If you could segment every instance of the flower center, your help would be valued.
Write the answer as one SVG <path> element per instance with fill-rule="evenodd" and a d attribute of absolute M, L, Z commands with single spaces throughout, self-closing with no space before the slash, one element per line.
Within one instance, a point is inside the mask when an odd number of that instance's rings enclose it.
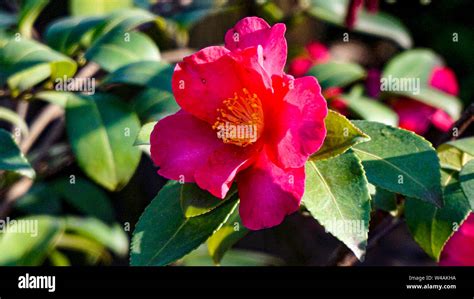
<path fill-rule="evenodd" d="M 217 131 L 218 138 L 222 139 L 224 143 L 228 143 L 240 146 L 245 147 L 255 142 L 260 135 L 263 129 L 263 113 L 261 101 L 255 93 L 251 94 L 245 87 L 239 95 L 236 91 L 234 97 L 223 101 L 224 107 L 221 109 L 217 109 L 220 115 L 213 126 Z"/>

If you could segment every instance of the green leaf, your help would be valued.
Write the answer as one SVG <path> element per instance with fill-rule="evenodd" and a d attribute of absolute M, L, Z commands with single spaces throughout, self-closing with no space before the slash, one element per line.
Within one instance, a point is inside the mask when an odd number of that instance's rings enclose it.
<path fill-rule="evenodd" d="M 416 199 L 409 198 L 406 202 L 405 207 L 405 215 L 408 226 L 414 238 L 427 254 L 438 262 L 441 253 L 445 245 L 454 232 L 462 223 L 467 217 L 471 211 L 469 204 L 464 194 L 461 189 L 459 182 L 458 173 L 454 170 L 441 170 L 444 200 L 444 208 L 439 208 Z"/>
<path fill-rule="evenodd" d="M 285 262 L 280 259 L 270 255 L 259 252 L 239 249 L 231 249 L 226 254 L 221 261 L 219 265 L 222 266 L 242 266 L 246 267 L 257 266 L 283 266 Z M 216 266 L 204 245 L 200 247 L 188 254 L 180 260 L 179 265 L 184 266 Z"/>
<path fill-rule="evenodd" d="M 237 191 L 235 187 L 229 190 L 226 198 L 222 199 L 215 197 L 205 190 L 200 189 L 196 184 L 181 184 L 180 190 L 180 194 L 179 198 L 181 205 L 183 213 L 186 218 L 199 216 L 207 213 L 213 210 L 224 203 L 227 200 L 233 196 Z"/>
<path fill-rule="evenodd" d="M 5 46 L 0 48 L 0 84 L 8 83 L 9 89 L 23 91 L 35 85 L 48 78 L 54 79 L 67 77 L 71 77 L 75 74 L 77 67 L 76 63 L 69 58 L 35 41 L 26 39 L 15 40 L 11 39 Z"/>
<path fill-rule="evenodd" d="M 166 265 L 182 257 L 196 248 L 205 241 L 210 236 L 219 229 L 236 207 L 239 201 L 227 201 L 219 207 L 210 212 L 200 216 L 188 218 L 184 217 L 179 200 L 181 185 L 176 182 L 169 182 L 158 194 L 142 215 L 133 234 L 131 250 L 131 265 L 136 266 Z"/>
<path fill-rule="evenodd" d="M 462 189 L 466 197 L 470 203 L 471 209 L 474 210 L 474 160 L 472 160 L 466 164 L 462 169 L 460 173 L 460 181 Z"/>
<path fill-rule="evenodd" d="M 60 214 L 62 210 L 61 203 L 60 199 L 58 195 L 48 184 L 44 183 L 36 183 L 27 193 L 15 201 L 14 205 L 15 209 L 28 214 L 39 214 L 56 215 Z"/>
<path fill-rule="evenodd" d="M 388 212 L 396 211 L 397 207 L 396 194 L 379 187 L 374 186 L 375 190 L 374 194 L 371 194 L 373 204 L 376 209 L 379 209 Z"/>
<path fill-rule="evenodd" d="M 140 126 L 138 118 L 132 110 L 127 105 L 111 95 L 97 93 L 93 96 L 77 95 L 71 95 L 68 99 L 66 111 L 66 128 L 73 151 L 82 170 L 94 181 L 110 190 L 119 190 L 127 184 L 137 168 L 141 155 L 141 150 L 133 146 L 134 138 L 138 133 Z"/>
<path fill-rule="evenodd" d="M 363 7 L 359 13 L 355 25 L 354 30 L 360 32 L 371 34 L 393 40 L 394 41 L 404 48 L 410 48 L 412 45 L 412 39 L 406 27 L 397 19 L 383 12 L 378 12 L 375 14 L 368 13 Z M 323 0 L 311 0 L 311 5 L 308 12 L 312 15 L 327 22 L 340 26 L 345 26 L 345 19 L 347 8 L 349 4 L 349 0 L 333 0 L 329 1 Z"/>
<path fill-rule="evenodd" d="M 150 136 L 153 130 L 153 129 L 157 122 L 150 122 L 152 123 L 148 123 L 142 126 L 134 143 L 134 145 L 150 145 Z"/>
<path fill-rule="evenodd" d="M 37 99 L 39 99 L 61 107 L 64 108 L 66 107 L 68 97 L 70 96 L 70 92 L 62 91 L 53 91 L 48 90 L 44 91 L 40 91 L 33 96 Z"/>
<path fill-rule="evenodd" d="M 64 18 L 52 23 L 46 30 L 45 35 L 45 39 L 47 44 L 54 49 L 69 56 L 71 56 L 82 46 L 86 47 L 90 45 L 92 32 L 93 33 L 94 29 L 105 22 L 105 18 L 101 17 L 70 17 L 68 18 Z"/>
<path fill-rule="evenodd" d="M 72 232 L 88 238 L 108 248 L 119 256 L 125 256 L 128 252 L 129 244 L 127 235 L 122 227 L 117 223 L 109 225 L 95 218 L 88 217 L 84 218 L 74 217 L 70 216 L 66 218 L 66 229 L 68 232 Z"/>
<path fill-rule="evenodd" d="M 17 17 L 13 14 L 2 11 L 0 11 L 0 28 L 3 27 L 8 27 L 13 25 L 16 24 L 17 20 Z"/>
<path fill-rule="evenodd" d="M 113 34 L 108 34 L 96 41 L 93 45 L 85 54 L 86 59 L 93 61 L 100 65 L 104 70 L 111 72 L 116 70 L 128 64 L 140 61 L 147 60 L 157 61 L 160 60 L 160 53 L 157 47 L 151 39 L 145 34 L 138 32 L 122 32 L 118 31 Z"/>
<path fill-rule="evenodd" d="M 7 266 L 40 266 L 48 254 L 53 248 L 58 240 L 64 232 L 64 222 L 57 218 L 53 218 L 49 216 L 34 216 L 11 220 L 6 232 L 0 236 L 0 265 Z"/>
<path fill-rule="evenodd" d="M 442 199 L 440 180 L 439 161 L 435 151 L 432 147 L 430 143 L 423 138 L 411 132 L 378 123 L 365 121 L 353 121 L 354 124 L 371 137 L 371 141 L 359 144 L 354 146 L 353 150 L 361 160 L 368 177 L 369 182 L 377 186 L 393 192 L 420 199 L 439 206 L 442 205 Z"/>
<path fill-rule="evenodd" d="M 48 257 L 49 261 L 50 261 L 52 266 L 58 267 L 63 266 L 71 266 L 71 264 L 69 258 L 64 254 L 57 250 L 53 250 Z"/>
<path fill-rule="evenodd" d="M 348 62 L 343 62 L 332 61 L 325 63 L 316 65 L 309 70 L 308 75 L 316 77 L 322 88 L 325 89 L 331 87 L 343 87 L 355 81 L 363 79 L 366 75 L 364 68 L 357 64 Z"/>
<path fill-rule="evenodd" d="M 30 178 L 35 178 L 35 172 L 25 157 L 21 152 L 18 146 L 15 142 L 11 134 L 6 131 L 7 130 L 0 129 L 0 170 L 12 171 Z"/>
<path fill-rule="evenodd" d="M 207 243 L 209 253 L 212 259 L 215 264 L 220 264 L 224 255 L 228 252 L 230 248 L 247 234 L 248 230 L 243 225 L 240 218 L 238 208 L 236 208 L 229 218 L 220 229 L 209 238 Z"/>
<path fill-rule="evenodd" d="M 156 61 L 141 61 L 128 64 L 116 70 L 104 79 L 103 84 L 113 84 L 122 83 L 134 85 L 145 86 L 165 91 L 172 92 L 171 85 L 171 80 L 174 68 L 166 62 Z"/>
<path fill-rule="evenodd" d="M 362 95 L 363 90 L 362 86 L 358 85 L 351 89 L 351 92 L 348 94 L 343 94 L 342 97 L 348 104 L 348 108 L 355 114 L 361 118 L 365 120 L 383 123 L 388 125 L 397 126 L 398 124 L 398 115 L 394 111 L 384 104 L 380 102 L 376 99 L 370 98 Z"/>
<path fill-rule="evenodd" d="M 420 78 L 420 84 L 427 85 L 429 81 L 433 68 L 442 66 L 442 59 L 430 49 L 411 49 L 413 50 L 404 51 L 392 58 L 383 70 L 382 78 L 388 78 L 390 75 L 394 78 Z"/>
<path fill-rule="evenodd" d="M 19 16 L 18 25 L 20 34 L 27 38 L 31 38 L 34 23 L 37 18 L 46 5 L 48 4 L 49 0 L 23 0 L 21 3 L 20 15 Z"/>
<path fill-rule="evenodd" d="M 49 183 L 54 192 L 79 211 L 87 215 L 93 216 L 106 222 L 111 223 L 114 219 L 114 211 L 109 199 L 103 191 L 94 185 L 82 178 L 74 178 L 74 180 L 67 178 L 62 178 Z"/>
<path fill-rule="evenodd" d="M 302 201 L 313 217 L 331 233 L 345 244 L 360 259 L 364 256 L 367 244 L 368 232 L 370 217 L 370 197 L 367 186 L 368 184 L 361 162 L 353 152 L 346 152 L 346 153 L 330 159 L 322 161 L 313 161 L 311 158 L 306 164 L 306 187 Z"/>
<path fill-rule="evenodd" d="M 413 49 L 415 50 L 405 51 L 391 59 L 383 71 L 381 82 L 381 88 L 390 94 L 394 94 L 415 99 L 428 105 L 441 109 L 449 114 L 455 119 L 459 118 L 462 107 L 462 105 L 459 99 L 448 94 L 440 91 L 434 88 L 429 85 L 430 78 L 434 67 L 442 66 L 442 61 L 440 57 L 429 49 Z M 400 85 L 399 80 L 404 78 L 418 80 L 420 81 L 419 92 L 415 90 L 399 90 L 401 87 L 394 84 Z"/>
<path fill-rule="evenodd" d="M 120 9 L 128 8 L 133 7 L 133 0 L 69 0 L 69 8 L 71 15 L 76 16 L 102 15 Z"/>
<path fill-rule="evenodd" d="M 115 35 L 119 34 L 123 36 L 124 33 L 129 31 L 137 26 L 147 22 L 154 21 L 156 16 L 150 12 L 140 9 L 124 9 L 112 12 L 104 18 L 104 22 L 94 30 L 93 34 L 91 38 L 91 42 L 95 42 L 100 38 L 104 37 L 109 34 L 111 35 Z"/>
<path fill-rule="evenodd" d="M 29 133 L 28 125 L 26 123 L 19 115 L 11 110 L 6 108 L 0 107 L 0 120 L 1 120 L 9 122 L 19 128 L 24 136 L 27 136 Z"/>
<path fill-rule="evenodd" d="M 441 166 L 446 169 L 451 169 L 461 171 L 462 167 L 470 161 L 474 159 L 474 137 L 470 137 L 462 139 L 448 142 L 439 146 L 437 150 L 440 161 Z"/>
<path fill-rule="evenodd" d="M 322 160 L 337 156 L 347 151 L 349 148 L 358 143 L 370 140 L 370 138 L 354 125 L 344 116 L 330 109 L 325 120 L 325 124 L 327 131 L 323 146 L 314 154 L 310 157 L 313 161 Z"/>
<path fill-rule="evenodd" d="M 176 113 L 180 108 L 176 102 L 172 93 L 152 88 L 147 88 L 137 95 L 133 100 L 134 104 L 134 108 L 137 113 L 142 121 L 146 122 L 153 121 L 158 121 L 169 115 Z"/>

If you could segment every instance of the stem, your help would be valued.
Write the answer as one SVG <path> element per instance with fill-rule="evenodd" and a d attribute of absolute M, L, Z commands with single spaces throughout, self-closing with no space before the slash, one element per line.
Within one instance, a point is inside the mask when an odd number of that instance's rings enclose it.
<path fill-rule="evenodd" d="M 336 250 L 336 252 L 330 260 L 326 266 L 352 266 L 358 262 L 357 257 L 344 245 L 340 245 Z M 366 249 L 367 251 L 375 247 L 381 239 L 382 239 L 386 236 L 401 224 L 404 222 L 400 218 L 396 217 L 397 218 L 385 218 L 388 223 L 375 232 L 372 238 L 370 239 Z"/>
<path fill-rule="evenodd" d="M 462 136 L 469 127 L 474 121 L 474 103 L 471 103 L 466 109 L 461 116 L 458 121 L 455 122 L 449 131 L 445 134 L 438 140 L 437 145 L 443 144 L 444 143 L 448 141 L 452 141 L 457 139 Z M 455 132 L 458 134 L 453 134 Z"/>
<path fill-rule="evenodd" d="M 38 138 L 48 126 L 52 122 L 59 118 L 64 119 L 64 109 L 54 104 L 48 104 L 36 118 L 30 127 L 30 133 L 27 138 L 21 142 L 20 147 L 23 153 L 26 154 Z M 15 200 L 27 193 L 33 184 L 33 180 L 26 178 L 22 178 L 11 187 L 6 194 L 4 201 L 0 203 L 0 219 L 6 218 Z M 60 120 L 55 127 L 53 127 L 50 135 L 45 140 L 41 147 L 39 154 L 40 158 L 46 152 L 48 147 L 60 136 L 64 128 L 64 120 Z M 88 78 L 93 76 L 100 68 L 97 64 L 91 62 L 85 66 L 76 74 L 75 78 Z"/>

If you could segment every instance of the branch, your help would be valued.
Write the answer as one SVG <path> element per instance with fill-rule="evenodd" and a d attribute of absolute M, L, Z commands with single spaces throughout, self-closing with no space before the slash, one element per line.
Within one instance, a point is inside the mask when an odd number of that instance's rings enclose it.
<path fill-rule="evenodd" d="M 64 128 L 64 109 L 54 104 L 48 104 L 36 118 L 30 127 L 30 133 L 27 138 L 21 142 L 20 147 L 23 153 L 26 154 L 38 138 L 48 126 L 50 124 L 60 117 L 60 121 L 52 128 L 50 133 L 38 150 L 39 151 L 38 156 L 41 157 L 47 152 L 47 150 L 56 139 L 59 138 Z M 9 212 L 16 199 L 27 193 L 33 184 L 33 180 L 26 178 L 22 178 L 11 187 L 6 194 L 5 199 L 0 205 L 0 219 L 3 219 Z M 89 63 L 76 74 L 75 78 L 88 78 L 93 76 L 100 68 L 96 63 Z"/>
<path fill-rule="evenodd" d="M 336 252 L 327 264 L 327 266 L 352 266 L 358 262 L 357 257 L 344 245 L 340 245 L 336 250 Z M 366 250 L 368 251 L 375 247 L 381 239 L 382 239 L 386 236 L 401 224 L 404 222 L 401 219 L 397 217 L 393 218 L 387 218 L 385 222 L 389 222 L 388 223 L 375 232 L 369 241 Z"/>
<path fill-rule="evenodd" d="M 449 131 L 445 134 L 438 140 L 437 145 L 438 145 L 442 144 L 446 142 L 455 140 L 462 136 L 469 127 L 474 121 L 474 103 L 471 103 L 466 109 L 461 116 L 458 121 L 455 122 Z M 456 134 L 452 133 L 456 132 Z"/>

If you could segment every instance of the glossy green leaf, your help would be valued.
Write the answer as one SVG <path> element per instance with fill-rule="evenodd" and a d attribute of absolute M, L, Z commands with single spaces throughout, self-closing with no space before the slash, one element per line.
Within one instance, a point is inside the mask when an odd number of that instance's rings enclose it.
<path fill-rule="evenodd" d="M 54 49 L 67 55 L 73 55 L 82 46 L 86 47 L 90 45 L 92 32 L 93 33 L 94 29 L 105 22 L 105 18 L 101 17 L 67 17 L 69 18 L 64 18 L 52 23 L 47 29 L 45 33 L 45 39 L 47 44 Z"/>
<path fill-rule="evenodd" d="M 459 182 L 458 173 L 454 170 L 441 170 L 444 200 L 444 208 L 439 208 L 416 199 L 409 198 L 406 202 L 405 207 L 405 215 L 408 226 L 414 238 L 427 254 L 434 259 L 438 261 L 445 244 L 471 212 L 469 204 L 462 190 Z"/>
<path fill-rule="evenodd" d="M 133 100 L 134 104 L 134 108 L 137 113 L 142 121 L 146 122 L 153 121 L 158 121 L 165 117 L 175 113 L 180 109 L 172 93 L 152 88 L 147 88 L 137 95 Z"/>
<path fill-rule="evenodd" d="M 150 122 L 152 123 L 148 123 L 142 126 L 134 143 L 134 145 L 150 145 L 150 136 L 156 123 L 157 122 Z"/>
<path fill-rule="evenodd" d="M 67 177 L 65 178 L 57 179 L 49 184 L 56 194 L 65 200 L 69 204 L 80 212 L 86 215 L 93 216 L 106 222 L 111 223 L 114 219 L 114 211 L 109 199 L 104 191 L 103 191 L 95 185 L 80 177 L 75 177 L 72 179 Z"/>
<path fill-rule="evenodd" d="M 374 194 L 371 194 L 373 204 L 376 209 L 379 209 L 388 212 L 396 211 L 397 207 L 396 194 L 394 193 L 379 187 L 374 186 L 375 190 Z"/>
<path fill-rule="evenodd" d="M 347 103 L 348 107 L 351 111 L 362 119 L 370 121 L 383 123 L 388 125 L 397 126 L 398 124 L 398 115 L 394 111 L 384 104 L 380 102 L 376 99 L 370 98 L 362 95 L 363 90 L 362 86 L 358 85 L 353 88 L 349 94 L 343 94 L 342 97 Z"/>
<path fill-rule="evenodd" d="M 18 146 L 15 142 L 11 134 L 4 129 L 0 129 L 0 170 L 12 171 L 30 178 L 35 178 L 35 172 L 25 157 L 21 152 Z"/>
<path fill-rule="evenodd" d="M 131 250 L 131 265 L 138 266 L 166 265 L 182 257 L 196 248 L 215 232 L 219 229 L 236 207 L 238 203 L 236 200 L 228 201 L 212 211 L 200 216 L 188 218 L 184 217 L 179 200 L 181 185 L 176 182 L 169 182 L 158 194 L 142 215 L 136 226 L 133 236 Z"/>
<path fill-rule="evenodd" d="M 354 125 L 344 116 L 334 111 L 329 110 L 325 122 L 327 133 L 322 147 L 310 157 L 313 161 L 322 160 L 337 156 L 347 151 L 349 148 L 358 143 L 370 140 L 370 138 Z"/>
<path fill-rule="evenodd" d="M 440 57 L 429 49 L 413 49 L 415 50 L 405 51 L 391 59 L 383 71 L 381 82 L 381 89 L 389 93 L 411 98 L 415 99 L 431 106 L 439 108 L 445 111 L 455 119 L 459 118 L 462 107 L 460 100 L 448 94 L 429 86 L 429 82 L 434 68 L 442 65 L 442 61 Z M 419 90 L 400 90 L 401 86 L 400 79 L 419 80 Z"/>
<path fill-rule="evenodd" d="M 474 210 L 474 160 L 472 160 L 466 164 L 462 169 L 460 173 L 460 181 L 462 189 L 470 204 L 472 210 Z"/>
<path fill-rule="evenodd" d="M 200 189 L 196 184 L 193 184 L 181 184 L 180 189 L 180 193 L 179 198 L 183 212 L 183 213 L 186 218 L 199 216 L 207 213 L 213 210 L 224 203 L 227 199 L 231 198 L 237 191 L 235 187 L 229 190 L 226 198 L 222 199 L 215 197 L 205 190 Z"/>
<path fill-rule="evenodd" d="M 96 218 L 86 217 L 87 218 L 71 217 L 66 217 L 66 229 L 68 232 L 72 232 L 88 238 L 110 249 L 116 254 L 120 256 L 124 256 L 128 253 L 129 245 L 128 237 L 123 228 L 118 224 L 107 224 Z"/>
<path fill-rule="evenodd" d="M 93 96 L 73 95 L 68 99 L 66 111 L 66 128 L 73 151 L 82 170 L 94 181 L 110 190 L 118 190 L 126 185 L 134 173 L 140 160 L 141 154 L 140 149 L 132 146 L 140 128 L 140 124 L 137 116 L 128 106 L 119 99 L 110 95 L 97 93 Z"/>
<path fill-rule="evenodd" d="M 33 26 L 35 21 L 43 9 L 48 4 L 49 0 L 23 0 L 21 3 L 21 7 L 18 21 L 18 25 L 20 34 L 27 38 L 31 38 Z"/>
<path fill-rule="evenodd" d="M 441 166 L 446 169 L 452 169 L 457 171 L 461 171 L 462 167 L 470 161 L 474 159 L 474 137 L 469 137 L 458 140 L 445 143 L 439 146 L 437 150 L 440 161 Z"/>
<path fill-rule="evenodd" d="M 111 72 L 116 70 L 121 67 L 134 62 L 145 60 L 154 60 L 156 61 L 160 59 L 160 54 L 158 49 L 154 43 L 149 37 L 142 33 L 134 32 L 121 33 L 117 32 L 117 34 L 108 34 L 97 41 L 94 44 L 85 54 L 86 59 L 93 61 L 98 64 L 107 71 Z"/>
<path fill-rule="evenodd" d="M 70 92 L 62 91 L 53 91 L 48 90 L 44 91 L 40 91 L 34 95 L 36 99 L 39 99 L 61 107 L 64 108 L 66 107 L 68 97 L 70 96 Z"/>
<path fill-rule="evenodd" d="M 52 266 L 57 267 L 64 267 L 71 266 L 71 263 L 69 259 L 66 255 L 61 252 L 57 250 L 53 250 L 48 257 L 49 260 Z"/>
<path fill-rule="evenodd" d="M 442 198 L 440 182 L 440 166 L 436 151 L 432 148 L 431 144 L 422 137 L 411 132 L 378 123 L 365 121 L 353 121 L 353 123 L 371 137 L 371 141 L 356 145 L 352 148 L 361 160 L 368 177 L 369 182 L 384 189 L 407 196 L 421 199 L 432 204 L 442 205 Z"/>
<path fill-rule="evenodd" d="M 69 259 L 66 255 L 61 252 L 57 250 L 53 250 L 48 257 L 49 260 L 52 266 L 58 267 L 62 267 L 71 266 L 71 263 Z"/>
<path fill-rule="evenodd" d="M 172 92 L 171 85 L 171 80 L 174 68 L 166 62 L 156 61 L 141 61 L 128 64 L 116 70 L 104 79 L 103 84 L 114 84 L 121 83 L 134 85 L 145 86 L 165 91 Z"/>
<path fill-rule="evenodd" d="M 28 125 L 26 124 L 25 120 L 12 110 L 6 108 L 0 107 L 0 120 L 2 121 L 6 121 L 14 125 L 18 128 L 20 129 L 21 133 L 26 137 L 29 133 Z"/>
<path fill-rule="evenodd" d="M 224 255 L 228 252 L 231 247 L 241 239 L 248 233 L 248 229 L 244 227 L 241 221 L 238 208 L 236 208 L 229 218 L 220 229 L 209 238 L 207 242 L 208 248 L 209 253 L 212 259 L 215 264 L 220 264 Z"/>
<path fill-rule="evenodd" d="M 343 62 L 331 61 L 326 63 L 316 65 L 309 70 L 308 75 L 315 76 L 323 89 L 331 87 L 343 87 L 355 81 L 363 79 L 366 75 L 364 68 L 357 64 L 348 62 Z"/>
<path fill-rule="evenodd" d="M 331 159 L 320 161 L 313 161 L 311 158 L 306 164 L 306 186 L 304 195 L 302 201 L 304 205 L 315 219 L 329 232 L 343 242 L 360 259 L 364 256 L 367 244 L 368 232 L 370 217 L 370 197 L 367 185 L 368 183 L 361 163 L 357 156 L 351 151 Z"/>
<path fill-rule="evenodd" d="M 133 6 L 133 0 L 69 0 L 69 8 L 71 15 L 76 16 L 102 15 L 119 9 L 129 8 Z"/>
<path fill-rule="evenodd" d="M 147 11 L 138 9 L 129 9 L 127 10 L 121 10 L 102 16 L 82 17 L 69 17 L 61 19 L 51 24 L 46 31 L 46 40 L 48 45 L 60 52 L 70 55 L 74 54 L 79 48 L 87 49 L 97 40 L 110 32 L 112 35 L 129 31 L 140 24 L 154 20 L 155 16 L 151 13 Z"/>
<path fill-rule="evenodd" d="M 14 204 L 14 208 L 24 213 L 31 214 L 58 215 L 62 212 L 61 202 L 59 196 L 48 184 L 44 183 L 36 183 L 27 193 L 16 200 Z"/>
<path fill-rule="evenodd" d="M 406 27 L 396 18 L 382 12 L 378 12 L 375 14 L 368 13 L 363 7 L 358 15 L 354 28 L 355 31 L 371 34 L 393 40 L 406 49 L 412 47 L 412 39 Z M 344 22 L 348 5 L 349 5 L 349 0 L 333 0 L 329 1 L 325 0 L 310 0 L 310 6 L 309 13 L 318 18 L 335 25 L 344 26 Z"/>
<path fill-rule="evenodd" d="M 75 74 L 77 67 L 76 63 L 69 58 L 33 40 L 23 39 L 18 40 L 12 39 L 7 42 L 5 46 L 0 48 L 0 84 L 7 84 L 11 89 L 23 91 L 35 85 L 48 78 L 54 79 L 66 77 L 71 77 Z"/>
<path fill-rule="evenodd" d="M 154 21 L 156 17 L 154 14 L 148 11 L 140 9 L 124 9 L 116 11 L 109 14 L 104 17 L 104 22 L 94 30 L 93 34 L 91 38 L 91 42 L 94 42 L 103 37 L 109 34 L 111 35 L 115 35 L 119 34 L 123 36 L 124 32 L 128 32 L 129 31 L 137 26 L 147 22 Z"/>
<path fill-rule="evenodd" d="M 260 266 L 283 266 L 285 262 L 280 259 L 264 253 L 247 250 L 237 249 L 230 249 L 218 264 L 221 266 L 241 266 L 245 267 Z M 179 261 L 179 265 L 184 266 L 196 266 L 200 267 L 205 266 L 216 266 L 215 262 L 211 258 L 205 246 L 200 246 L 200 247 L 188 254 Z"/>
<path fill-rule="evenodd" d="M 0 236 L 0 265 L 7 266 L 40 266 L 48 254 L 53 248 L 58 240 L 64 232 L 64 222 L 60 219 L 47 216 L 32 216 L 28 217 L 10 220 L 10 224 L 5 233 Z"/>

